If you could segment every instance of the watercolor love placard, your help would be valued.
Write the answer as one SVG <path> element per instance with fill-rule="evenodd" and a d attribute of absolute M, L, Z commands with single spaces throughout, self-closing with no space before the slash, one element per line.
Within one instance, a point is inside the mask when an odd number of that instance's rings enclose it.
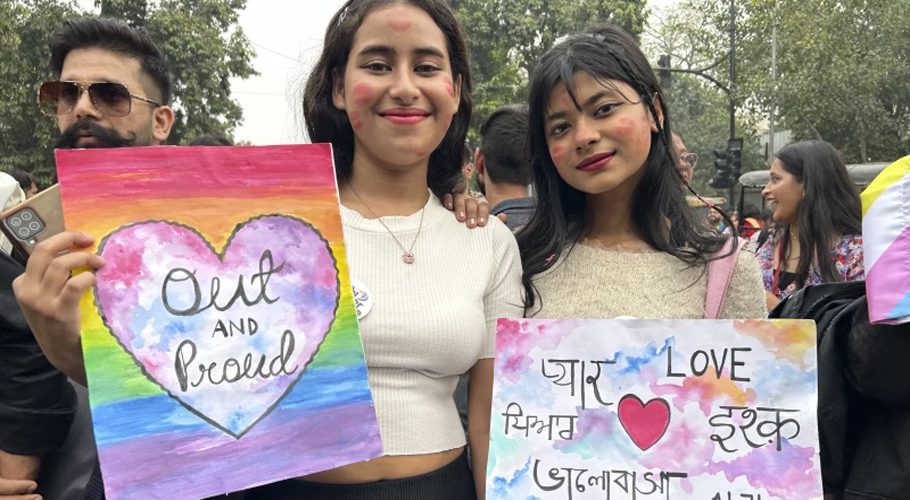
<path fill-rule="evenodd" d="M 758 499 L 765 500 L 822 499 L 816 408 L 817 376 L 814 323 L 810 321 L 594 320 L 499 319 L 497 334 L 493 404 L 487 478 L 487 498 L 620 499 Z"/>
<path fill-rule="evenodd" d="M 107 499 L 199 499 L 380 457 L 382 451 L 347 269 L 331 150 L 329 145 L 256 147 L 166 147 L 57 151 L 58 173 L 67 228 L 96 236 L 97 252 L 107 262 L 96 274 L 98 283 L 82 300 L 82 340 L 94 429 Z"/>

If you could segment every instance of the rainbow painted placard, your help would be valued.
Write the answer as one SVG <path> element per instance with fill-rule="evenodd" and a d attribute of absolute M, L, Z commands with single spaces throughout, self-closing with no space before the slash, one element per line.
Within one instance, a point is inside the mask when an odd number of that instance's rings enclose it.
<path fill-rule="evenodd" d="M 382 449 L 348 277 L 331 149 L 328 145 L 258 147 L 166 147 L 57 151 L 57 164 L 67 228 L 94 235 L 106 264 L 97 274 L 97 284 L 82 300 L 82 339 L 94 427 L 107 499 L 194 499 L 238 490 L 378 457 Z"/>
<path fill-rule="evenodd" d="M 797 320 L 744 321 L 684 320 L 498 320 L 493 404 L 487 482 L 487 499 L 595 499 L 802 500 L 823 499 L 816 411 L 817 393 L 816 335 L 814 322 Z"/>
<path fill-rule="evenodd" d="M 910 156 L 906 156 L 885 168 L 862 194 L 863 212 L 863 251 L 868 305 L 870 320 L 874 323 L 899 324 L 910 321 Z"/>

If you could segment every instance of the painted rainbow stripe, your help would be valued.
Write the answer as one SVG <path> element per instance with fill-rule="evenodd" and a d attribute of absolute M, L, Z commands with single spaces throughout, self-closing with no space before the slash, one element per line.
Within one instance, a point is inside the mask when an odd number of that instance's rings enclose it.
<path fill-rule="evenodd" d="M 910 156 L 906 156 L 885 168 L 862 194 L 863 210 L 863 240 L 864 262 L 870 319 L 874 323 L 898 324 L 910 321 Z"/>

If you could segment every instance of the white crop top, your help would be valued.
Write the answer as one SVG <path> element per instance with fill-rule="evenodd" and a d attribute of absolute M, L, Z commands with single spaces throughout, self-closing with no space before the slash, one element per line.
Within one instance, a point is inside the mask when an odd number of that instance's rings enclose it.
<path fill-rule="evenodd" d="M 493 357 L 496 318 L 522 316 L 519 252 L 514 238 L 506 226 L 493 216 L 484 228 L 468 229 L 431 194 L 425 210 L 422 230 L 413 248 L 415 263 L 407 264 L 402 261 L 402 250 L 380 223 L 342 206 L 341 212 L 351 280 L 369 296 L 370 310 L 359 322 L 371 387 L 386 455 L 412 455 L 434 453 L 463 446 L 466 438 L 452 396 L 460 375 L 471 369 L 478 359 Z M 383 221 L 406 248 L 413 242 L 420 220 L 420 211 L 410 216 L 383 217 Z"/>

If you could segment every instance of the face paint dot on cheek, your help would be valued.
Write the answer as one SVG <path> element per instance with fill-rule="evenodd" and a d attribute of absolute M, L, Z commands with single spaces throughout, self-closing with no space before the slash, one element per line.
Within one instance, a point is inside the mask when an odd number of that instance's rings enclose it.
<path fill-rule="evenodd" d="M 355 103 L 359 105 L 364 106 L 368 105 L 372 102 L 374 93 L 372 88 L 368 84 L 364 83 L 360 83 L 355 85 L 352 93 Z"/>
<path fill-rule="evenodd" d="M 628 137 L 632 135 L 635 130 L 635 126 L 631 119 L 623 118 L 618 120 L 616 126 L 616 134 L 624 137 Z"/>
<path fill-rule="evenodd" d="M 355 111 L 350 113 L 349 118 L 352 128 L 356 131 L 361 129 L 362 125 L 361 114 Z"/>
<path fill-rule="evenodd" d="M 553 146 L 550 150 L 550 154 L 554 164 L 558 164 L 562 160 L 563 152 L 563 148 L 560 146 Z"/>

